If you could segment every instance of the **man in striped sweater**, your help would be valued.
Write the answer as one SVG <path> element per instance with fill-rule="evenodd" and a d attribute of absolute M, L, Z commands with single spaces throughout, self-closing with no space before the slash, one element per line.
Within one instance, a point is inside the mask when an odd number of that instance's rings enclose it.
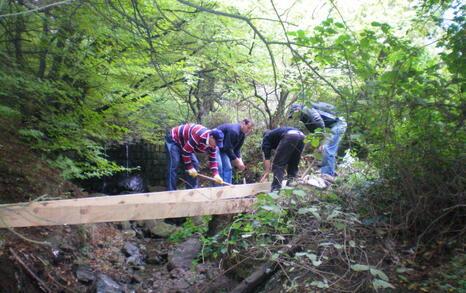
<path fill-rule="evenodd" d="M 219 174 L 216 158 L 216 151 L 217 147 L 223 147 L 224 134 L 220 130 L 216 129 L 211 130 L 199 124 L 184 124 L 173 128 L 169 131 L 166 137 L 166 145 L 168 161 L 168 190 L 176 190 L 176 185 L 179 167 L 181 162 L 184 163 L 185 168 L 184 179 L 186 183 L 186 188 L 189 189 L 198 187 L 197 177 L 199 168 L 199 163 L 194 153 L 208 153 L 209 165 L 215 180 L 217 184 L 222 184 L 223 181 Z"/>

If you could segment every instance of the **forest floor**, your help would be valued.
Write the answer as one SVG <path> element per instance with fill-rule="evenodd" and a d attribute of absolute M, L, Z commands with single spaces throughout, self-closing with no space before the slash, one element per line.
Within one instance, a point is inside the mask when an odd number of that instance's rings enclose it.
<path fill-rule="evenodd" d="M 178 244 L 162 238 L 150 237 L 133 225 L 133 229 L 124 229 L 117 223 L 74 226 L 57 226 L 0 230 L 0 292 L 96 292 L 96 275 L 104 274 L 119 284 L 126 284 L 112 292 L 220 292 L 229 290 L 235 286 L 237 282 L 224 276 L 225 272 L 217 260 L 207 260 L 189 268 L 174 268 L 169 266 L 168 257 Z M 50 167 L 22 143 L 13 133 L 6 130 L 0 132 L 0 202 L 5 203 L 22 202 L 44 197 L 64 197 L 69 198 L 86 196 L 76 185 L 60 179 L 58 172 Z M 400 257 L 397 261 L 410 269 L 405 271 L 396 271 L 392 264 L 387 266 L 391 282 L 398 288 L 392 292 L 466 292 L 466 260 L 465 255 L 446 250 L 448 239 L 444 237 L 443 241 L 418 250 L 414 253 L 409 243 L 392 243 L 394 249 Z M 139 249 L 143 262 L 139 263 L 128 261 L 127 244 L 133 245 Z M 91 274 L 87 277 L 77 277 L 84 267 Z"/>

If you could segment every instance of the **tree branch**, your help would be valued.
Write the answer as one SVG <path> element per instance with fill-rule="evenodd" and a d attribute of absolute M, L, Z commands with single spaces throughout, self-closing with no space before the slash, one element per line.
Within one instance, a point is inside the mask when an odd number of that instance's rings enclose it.
<path fill-rule="evenodd" d="M 77 0 L 65 0 L 67 1 L 63 1 L 54 3 L 40 7 L 16 13 L 6 14 L 0 15 L 0 20 L 1 18 L 10 17 L 14 17 L 40 11 L 48 9 L 52 7 L 63 5 L 67 5 Z"/>

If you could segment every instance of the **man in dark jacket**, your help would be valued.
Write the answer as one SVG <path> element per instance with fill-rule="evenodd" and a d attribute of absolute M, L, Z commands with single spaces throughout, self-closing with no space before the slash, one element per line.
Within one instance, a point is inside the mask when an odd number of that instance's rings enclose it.
<path fill-rule="evenodd" d="M 184 175 L 187 189 L 198 187 L 197 179 L 199 167 L 195 153 L 208 153 L 209 165 L 215 180 L 217 184 L 222 184 L 223 181 L 219 174 L 216 157 L 216 149 L 223 146 L 224 135 L 220 130 L 216 129 L 211 130 L 199 124 L 184 124 L 173 128 L 167 133 L 165 145 L 166 145 L 168 162 L 168 190 L 176 190 L 176 185 L 179 165 L 182 161 L 186 169 Z"/>
<path fill-rule="evenodd" d="M 233 170 L 232 165 L 240 170 L 244 170 L 245 166 L 242 160 L 240 150 L 244 142 L 246 136 L 249 135 L 254 127 L 253 120 L 245 118 L 241 123 L 228 123 L 218 126 L 217 129 L 221 130 L 224 135 L 223 147 L 217 149 L 217 161 L 219 173 L 224 182 L 232 183 Z"/>
<path fill-rule="evenodd" d="M 303 141 L 305 136 L 300 130 L 290 127 L 280 127 L 265 133 L 262 142 L 263 159 L 265 174 L 261 177 L 261 182 L 265 181 L 269 176 L 271 170 L 273 172 L 272 191 L 279 190 L 284 176 L 285 166 L 287 166 L 287 171 L 288 179 L 291 180 L 297 175 L 299 162 L 300 162 L 301 155 L 304 145 Z M 272 167 L 270 162 L 272 150 L 275 150 L 275 155 Z"/>
<path fill-rule="evenodd" d="M 317 129 L 322 129 L 325 133 L 329 127 L 332 134 L 328 140 L 323 141 L 317 150 L 323 153 L 323 157 L 321 170 L 321 174 L 331 182 L 334 183 L 333 177 L 335 174 L 336 156 L 341 138 L 345 133 L 347 125 L 343 117 L 338 117 L 329 111 L 319 110 L 317 106 L 311 108 L 301 105 L 292 105 L 288 118 L 293 118 L 298 119 L 303 122 L 307 129 L 312 133 Z M 327 105 L 329 104 L 321 103 Z"/>

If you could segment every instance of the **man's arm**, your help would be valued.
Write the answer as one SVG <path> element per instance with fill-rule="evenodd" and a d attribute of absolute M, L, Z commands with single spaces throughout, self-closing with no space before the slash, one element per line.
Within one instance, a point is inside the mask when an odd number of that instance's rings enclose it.
<path fill-rule="evenodd" d="M 264 170 L 264 174 L 261 178 L 260 181 L 261 183 L 264 182 L 269 179 L 269 176 L 271 172 L 271 163 L 270 159 L 266 160 L 266 159 L 263 160 Z"/>

